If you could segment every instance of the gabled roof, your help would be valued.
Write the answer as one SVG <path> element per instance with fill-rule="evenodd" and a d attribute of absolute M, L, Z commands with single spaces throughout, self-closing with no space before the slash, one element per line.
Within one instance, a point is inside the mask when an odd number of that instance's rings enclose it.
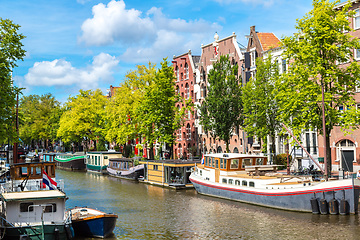
<path fill-rule="evenodd" d="M 279 39 L 272 33 L 257 33 L 258 38 L 262 47 L 263 51 L 266 51 L 270 49 L 280 47 L 281 43 Z"/>

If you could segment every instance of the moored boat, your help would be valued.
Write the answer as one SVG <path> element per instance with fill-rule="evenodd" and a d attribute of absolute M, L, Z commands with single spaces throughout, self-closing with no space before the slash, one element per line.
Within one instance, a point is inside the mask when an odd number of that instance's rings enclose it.
<path fill-rule="evenodd" d="M 118 216 L 115 214 L 108 214 L 104 212 L 97 210 L 85 207 L 76 207 L 68 211 L 71 217 L 72 221 L 72 226 L 74 230 L 76 236 L 105 238 L 112 234 L 115 227 Z"/>
<path fill-rule="evenodd" d="M 122 158 L 122 153 L 109 150 L 109 151 L 89 152 L 87 152 L 86 161 L 86 170 L 90 172 L 105 174 L 107 174 L 107 167 L 109 163 L 109 159 L 114 158 Z"/>
<path fill-rule="evenodd" d="M 114 159 L 109 159 L 109 164 L 107 168 L 107 171 L 110 176 L 134 180 L 138 180 L 139 176 L 144 176 L 144 166 L 143 164 L 135 166 L 134 165 L 134 160 L 129 158 L 112 158 Z"/>
<path fill-rule="evenodd" d="M 56 167 L 60 169 L 66 170 L 77 171 L 85 171 L 86 169 L 86 156 L 81 154 L 61 154 L 57 155 L 56 155 L 54 159 L 56 163 Z"/>
<path fill-rule="evenodd" d="M 309 212 L 325 212 L 345 214 L 350 213 L 357 214 L 360 189 L 360 180 L 353 178 L 343 179 L 314 181 L 311 176 L 295 176 L 276 173 L 277 165 L 267 165 L 265 156 L 228 153 L 218 153 L 216 154 L 207 154 L 204 158 L 204 164 L 198 164 L 192 173 L 190 178 L 197 192 L 201 194 L 248 203 L 269 207 L 294 211 Z M 333 206 L 330 204 L 338 202 Z M 334 208 L 332 212 L 330 207 Z"/>
<path fill-rule="evenodd" d="M 11 179 L 1 184 L 1 205 L 0 209 L 1 223 L 1 234 L 3 234 L 5 239 L 33 239 L 56 240 L 54 239 L 64 240 L 72 238 L 71 225 L 70 219 L 65 214 L 65 202 L 67 197 L 63 190 L 63 182 L 55 179 L 55 163 L 23 163 L 10 166 L 10 175 Z"/>

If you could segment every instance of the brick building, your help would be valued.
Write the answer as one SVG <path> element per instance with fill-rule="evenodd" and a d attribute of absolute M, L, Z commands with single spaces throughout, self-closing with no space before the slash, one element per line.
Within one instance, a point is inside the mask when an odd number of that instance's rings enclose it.
<path fill-rule="evenodd" d="M 178 56 L 174 56 L 172 61 L 174 69 L 176 81 L 176 89 L 177 93 L 181 96 L 183 101 L 177 105 L 178 109 L 185 107 L 185 101 L 191 100 L 193 104 L 195 101 L 194 86 L 196 81 L 197 71 L 197 66 L 200 60 L 200 56 L 193 56 L 190 51 Z M 185 120 L 183 124 L 180 129 L 176 132 L 176 140 L 174 146 L 174 158 L 190 158 L 199 154 L 198 149 L 198 138 L 197 129 L 195 126 L 195 113 L 193 108 L 192 110 L 186 112 Z"/>
<path fill-rule="evenodd" d="M 214 42 L 202 46 L 202 52 L 199 64 L 198 65 L 199 77 L 196 78 L 196 83 L 194 87 L 195 101 L 195 105 L 200 105 L 206 96 L 208 83 L 207 80 L 207 75 L 212 68 L 213 63 L 220 59 L 220 55 L 228 55 L 232 63 L 238 65 L 238 75 L 239 79 L 242 79 L 242 68 L 244 56 L 243 55 L 243 49 L 240 49 L 238 42 L 237 42 L 235 33 L 225 38 L 219 39 L 217 32 L 214 37 Z M 202 153 L 207 153 L 224 152 L 226 148 L 225 142 L 211 136 L 211 135 L 204 132 L 202 127 L 199 123 L 199 112 L 197 112 L 195 126 L 198 130 L 199 138 L 199 148 Z M 231 152 L 237 152 L 239 153 L 246 152 L 245 146 L 243 143 L 243 133 L 238 126 L 233 133 L 231 138 L 229 147 Z"/>

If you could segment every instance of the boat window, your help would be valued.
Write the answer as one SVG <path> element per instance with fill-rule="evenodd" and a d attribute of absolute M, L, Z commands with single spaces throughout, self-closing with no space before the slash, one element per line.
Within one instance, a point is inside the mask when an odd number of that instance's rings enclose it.
<path fill-rule="evenodd" d="M 226 184 L 227 182 L 227 180 L 228 179 L 224 178 L 221 180 L 223 181 L 221 182 Z"/>
<path fill-rule="evenodd" d="M 95 165 L 97 165 L 97 156 L 95 156 Z"/>
<path fill-rule="evenodd" d="M 231 159 L 230 168 L 231 169 L 238 169 L 239 165 L 239 159 Z"/>
<path fill-rule="evenodd" d="M 256 161 L 256 165 L 263 165 L 264 163 L 264 159 L 262 158 L 257 158 Z"/>
<path fill-rule="evenodd" d="M 235 180 L 235 185 L 240 185 L 240 181 L 239 180 Z"/>
<path fill-rule="evenodd" d="M 45 213 L 56 212 L 57 208 L 56 210 L 56 204 L 54 203 L 50 203 L 52 204 L 47 204 L 47 206 L 46 206 L 44 211 Z"/>
<path fill-rule="evenodd" d="M 219 168 L 219 160 L 217 159 L 215 159 L 215 168 Z"/>
<path fill-rule="evenodd" d="M 242 186 L 247 186 L 247 181 L 243 180 L 242 182 Z"/>
<path fill-rule="evenodd" d="M 41 167 L 35 167 L 34 170 L 34 175 L 38 175 L 38 176 L 42 175 L 41 172 Z"/>
<path fill-rule="evenodd" d="M 23 176 L 27 176 L 28 172 L 28 168 L 26 167 L 21 167 L 20 170 L 20 177 Z"/>
<path fill-rule="evenodd" d="M 108 156 L 104 156 L 104 159 L 108 159 Z"/>
<path fill-rule="evenodd" d="M 33 210 L 33 202 L 27 202 L 23 203 L 20 203 L 20 212 L 32 212 Z"/>
<path fill-rule="evenodd" d="M 255 187 L 255 183 L 251 181 L 249 183 L 249 187 Z"/>
<path fill-rule="evenodd" d="M 158 165 L 153 165 L 153 170 L 158 170 Z"/>
<path fill-rule="evenodd" d="M 224 168 L 223 161 L 225 159 L 220 159 L 220 168 L 224 169 L 222 168 Z"/>
<path fill-rule="evenodd" d="M 229 184 L 233 184 L 233 179 L 229 179 L 228 182 Z"/>
<path fill-rule="evenodd" d="M 215 161 L 213 157 L 211 158 L 212 166 L 213 167 L 215 167 Z"/>
<path fill-rule="evenodd" d="M 202 176 L 202 170 L 200 170 L 200 176 Z"/>
<path fill-rule="evenodd" d="M 252 163 L 251 159 L 242 159 L 242 167 L 244 170 L 245 166 L 251 166 L 252 164 Z"/>

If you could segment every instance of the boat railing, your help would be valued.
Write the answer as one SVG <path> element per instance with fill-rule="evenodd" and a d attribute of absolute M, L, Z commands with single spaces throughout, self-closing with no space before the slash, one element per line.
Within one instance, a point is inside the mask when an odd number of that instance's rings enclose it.
<path fill-rule="evenodd" d="M 7 224 L 11 226 L 11 227 L 15 227 L 11 222 L 7 221 L 4 217 L 0 216 L 1 220 L 1 226 L 5 226 L 5 224 Z"/>
<path fill-rule="evenodd" d="M 29 180 L 26 184 L 22 181 L 16 180 L 12 181 L 8 181 L 4 183 L 1 183 L 0 186 L 1 192 L 13 192 L 30 191 L 49 190 L 49 188 L 43 184 L 42 180 L 40 179 L 36 179 L 38 180 Z M 64 180 L 60 179 L 56 180 L 57 185 L 57 189 L 61 191 L 64 191 Z"/>

